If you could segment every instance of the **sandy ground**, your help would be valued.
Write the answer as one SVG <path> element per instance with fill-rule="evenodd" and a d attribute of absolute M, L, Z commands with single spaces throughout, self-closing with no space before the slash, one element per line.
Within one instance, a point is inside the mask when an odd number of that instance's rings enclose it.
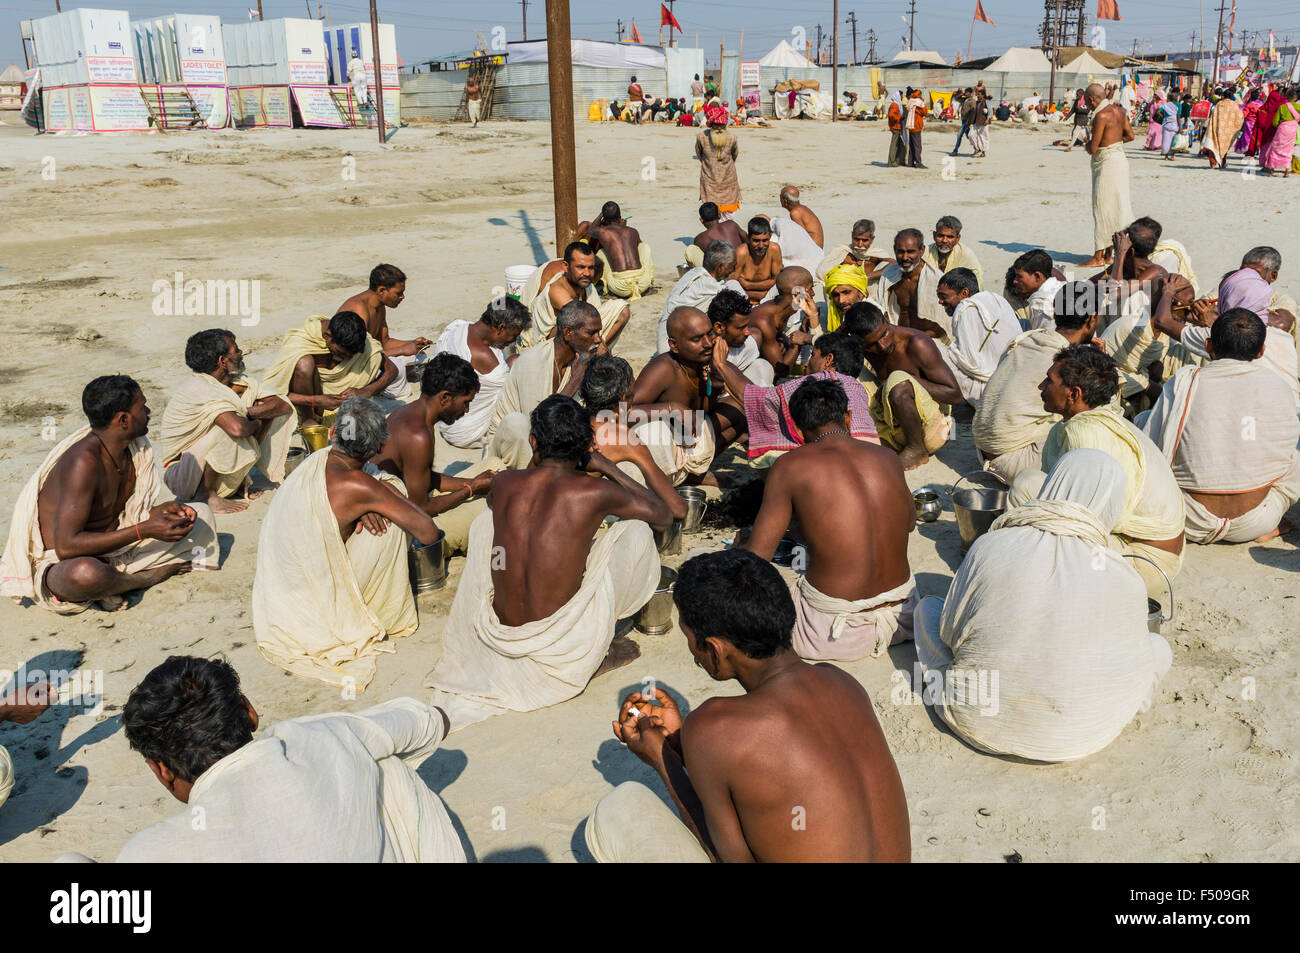
<path fill-rule="evenodd" d="M 120 371 L 138 378 L 159 420 L 189 333 L 213 325 L 236 329 L 254 372 L 268 367 L 283 332 L 311 314 L 330 314 L 380 260 L 398 263 L 409 275 L 407 301 L 391 320 L 395 335 L 435 334 L 452 319 L 476 316 L 507 265 L 543 260 L 553 225 L 547 124 L 407 127 L 382 148 L 364 131 L 273 131 L 36 138 L 9 118 L 0 132 L 0 201 L 8 227 L 0 241 L 7 332 L 0 343 L 0 512 L 8 514 L 19 490 L 57 437 L 80 424 L 79 393 L 90 376 Z M 1079 763 L 1045 766 L 988 757 L 959 742 L 904 691 L 916 657 L 911 645 L 847 666 L 869 690 L 905 781 L 916 860 L 1295 860 L 1297 693 L 1295 587 L 1300 559 L 1292 540 L 1263 545 L 1192 547 L 1177 586 L 1177 619 L 1167 629 L 1176 659 L 1151 710 L 1139 716 L 1108 749 Z M 220 522 L 223 569 L 171 580 L 124 613 L 62 618 L 6 601 L 0 606 L 0 667 L 65 668 L 78 664 L 103 673 L 106 709 L 98 716 L 53 709 L 31 726 L 0 726 L 19 773 L 15 792 L 0 813 L 0 860 L 40 861 L 71 848 L 110 861 L 133 833 L 180 808 L 129 749 L 120 728 L 120 708 L 138 679 L 169 654 L 225 655 L 266 723 L 326 710 L 355 709 L 398 695 L 422 696 L 421 682 L 440 656 L 444 619 L 461 566 L 416 633 L 380 659 L 372 688 L 354 700 L 270 666 L 255 649 L 249 602 L 263 502 Z M 857 217 L 874 217 L 884 242 L 901 226 L 929 228 L 940 214 L 957 213 L 990 278 L 999 279 L 1016 254 L 1042 245 L 1065 265 L 1091 253 L 1088 157 L 1050 148 L 1055 130 L 994 127 L 989 159 L 943 161 L 952 133 L 927 131 L 928 171 L 884 168 L 887 134 L 878 124 L 790 124 L 741 132 L 740 172 L 747 210 L 776 211 L 777 188 L 793 180 L 838 243 Z M 658 638 L 641 637 L 642 659 L 591 684 L 581 697 L 548 710 L 496 718 L 453 735 L 419 770 L 453 813 L 471 858 L 497 860 L 586 860 L 580 824 L 611 784 L 652 774 L 610 736 L 617 701 L 647 674 L 691 705 L 739 686 L 714 684 L 693 665 L 676 629 Z M 1282 216 L 1296 184 L 1214 171 L 1187 157 L 1169 165 L 1135 149 L 1131 154 L 1135 212 L 1154 215 L 1189 248 L 1204 283 L 1210 283 L 1261 241 L 1280 247 L 1291 293 L 1299 292 L 1300 239 Z M 581 125 L 577 131 L 581 218 L 614 197 L 655 250 L 661 288 L 671 284 L 683 243 L 696 232 L 697 176 L 690 129 Z M 180 270 L 190 279 L 261 279 L 260 323 L 246 327 L 233 318 L 154 315 L 152 284 Z M 961 557 L 951 509 L 913 534 L 910 556 L 923 594 L 944 594 Z M 934 460 L 908 477 L 912 487 L 947 483 L 977 465 L 967 426 Z M 638 305 L 618 351 L 639 367 L 652 350 L 661 295 Z M 686 540 L 687 550 L 732 534 L 719 528 Z"/>

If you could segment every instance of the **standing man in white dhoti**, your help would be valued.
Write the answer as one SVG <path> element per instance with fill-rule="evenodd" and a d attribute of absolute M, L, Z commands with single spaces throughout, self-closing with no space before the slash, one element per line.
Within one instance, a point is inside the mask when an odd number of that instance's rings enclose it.
<path fill-rule="evenodd" d="M 173 655 L 154 669 L 132 690 L 121 717 L 128 744 L 139 753 L 154 776 L 186 809 L 135 834 L 118 855 L 118 862 L 266 863 L 271 862 L 465 862 L 464 849 L 444 805 L 413 769 L 436 750 L 448 730 L 446 713 L 409 698 L 398 698 L 360 712 L 317 714 L 280 722 L 255 739 L 260 717 L 241 689 L 237 673 L 226 661 Z"/>
<path fill-rule="evenodd" d="M 373 104 L 371 100 L 366 66 L 355 47 L 348 63 L 347 74 L 358 107 L 371 107 Z"/>
<path fill-rule="evenodd" d="M 163 414 L 160 445 L 166 486 L 181 500 L 195 499 L 208 505 L 216 513 L 240 512 L 259 494 L 248 490 L 250 471 L 256 464 L 273 484 L 283 480 L 288 450 L 296 419 L 292 404 L 245 377 L 243 354 L 230 330 L 210 329 L 191 336 L 186 343 L 185 360 L 192 373 L 174 392 Z"/>
<path fill-rule="evenodd" d="M 1100 266 L 1109 262 L 1114 233 L 1125 230 L 1134 218 L 1131 204 L 1128 161 L 1124 151 L 1124 144 L 1135 139 L 1127 112 L 1121 107 L 1112 103 L 1105 105 L 1105 90 L 1100 84 L 1094 83 L 1087 88 L 1085 95 L 1092 110 L 1090 135 L 1086 149 L 1092 160 L 1092 203 L 1094 226 L 1094 255 L 1080 267 Z"/>

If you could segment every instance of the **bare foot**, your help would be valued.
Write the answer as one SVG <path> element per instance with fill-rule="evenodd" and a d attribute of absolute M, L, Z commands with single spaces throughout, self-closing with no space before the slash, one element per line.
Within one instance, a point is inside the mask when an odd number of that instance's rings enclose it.
<path fill-rule="evenodd" d="M 249 508 L 249 503 L 245 500 L 228 499 L 212 494 L 206 502 L 214 514 L 225 514 L 241 512 Z"/>
<path fill-rule="evenodd" d="M 929 455 L 921 448 L 907 447 L 899 453 L 900 460 L 905 470 L 913 470 L 923 465 L 929 461 Z"/>
<path fill-rule="evenodd" d="M 1094 255 L 1093 257 L 1080 264 L 1079 267 L 1096 267 L 1101 266 L 1107 263 L 1107 258 L 1104 256 Z"/>
<path fill-rule="evenodd" d="M 108 612 L 119 612 L 125 610 L 128 606 L 128 601 L 124 596 L 118 595 L 113 595 L 95 601 L 95 605 L 102 610 Z"/>
<path fill-rule="evenodd" d="M 173 576 L 190 572 L 193 567 L 192 561 L 184 561 L 156 568 L 133 573 L 128 576 L 133 581 L 132 590 L 146 589 L 158 584 Z"/>
<path fill-rule="evenodd" d="M 1270 541 L 1292 532 L 1295 527 L 1288 521 L 1283 519 L 1275 529 L 1256 539 L 1255 542 L 1261 543 Z"/>
<path fill-rule="evenodd" d="M 641 651 L 638 644 L 628 637 L 619 637 L 612 641 L 606 656 L 592 677 L 594 679 L 607 672 L 626 665 L 640 657 Z"/>

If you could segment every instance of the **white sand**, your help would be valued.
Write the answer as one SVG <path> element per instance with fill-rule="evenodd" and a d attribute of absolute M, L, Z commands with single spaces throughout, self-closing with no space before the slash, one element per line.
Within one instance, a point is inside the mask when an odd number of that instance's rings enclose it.
<path fill-rule="evenodd" d="M 262 131 L 109 137 L 32 137 L 26 128 L 1 127 L 5 334 L 0 340 L 0 525 L 6 530 L 16 492 L 48 450 L 41 419 L 53 416 L 60 436 L 81 423 L 79 391 L 97 373 L 129 373 L 142 383 L 158 422 L 188 334 L 211 325 L 235 329 L 255 371 L 267 367 L 282 333 L 311 313 L 330 314 L 380 260 L 397 263 L 409 274 L 407 302 L 390 317 L 395 335 L 435 334 L 452 319 L 476 317 L 507 265 L 532 261 L 553 230 L 547 124 L 488 124 L 480 128 L 429 126 L 405 128 L 384 148 L 362 131 Z M 1300 558 L 1291 540 L 1263 545 L 1190 547 L 1171 627 L 1175 663 L 1152 710 L 1139 716 L 1108 749 L 1078 764 L 1025 765 L 974 753 L 918 705 L 895 704 L 916 657 L 910 645 L 848 667 L 870 691 L 907 787 L 916 860 L 998 860 L 1015 852 L 1027 860 L 1253 860 L 1295 858 L 1297 670 L 1295 588 Z M 0 860 L 43 860 L 70 848 L 110 861 L 132 833 L 180 808 L 127 746 L 117 716 L 132 686 L 167 654 L 226 655 L 265 723 L 327 710 L 354 709 L 400 694 L 415 695 L 440 654 L 443 619 L 462 562 L 456 559 L 441 611 L 424 614 L 419 631 L 381 658 L 373 687 L 356 700 L 274 669 L 255 648 L 248 603 L 263 503 L 220 521 L 225 568 L 169 581 L 126 612 L 62 618 L 5 601 L 0 607 L 0 667 L 55 667 L 61 650 L 83 650 L 86 667 L 103 671 L 107 709 L 99 718 L 54 710 L 29 727 L 0 726 L 20 776 L 14 794 L 0 812 Z M 927 171 L 883 168 L 888 134 L 878 124 L 790 122 L 771 130 L 741 130 L 740 174 L 747 210 L 775 212 L 778 187 L 794 181 L 827 227 L 828 245 L 844 240 L 853 219 L 874 217 L 886 249 L 895 230 L 957 213 L 995 288 L 1016 253 L 1043 245 L 1063 264 L 1091 253 L 1088 158 L 1047 147 L 1057 130 L 994 127 L 988 160 L 958 159 L 947 180 L 943 164 L 953 133 L 926 131 Z M 610 737 L 617 701 L 647 674 L 692 704 L 739 687 L 715 684 L 693 665 L 677 629 L 659 638 L 640 637 L 643 658 L 554 709 L 497 718 L 454 735 L 420 772 L 444 798 L 479 860 L 565 860 L 586 857 L 578 825 L 611 784 L 652 774 Z M 1300 292 L 1300 239 L 1283 211 L 1294 197 L 1292 183 L 1212 171 L 1189 157 L 1172 164 L 1132 151 L 1134 211 L 1153 215 L 1189 249 L 1204 284 L 1210 285 L 1254 244 L 1273 243 L 1284 255 L 1283 284 Z M 577 133 L 581 218 L 612 197 L 655 249 L 661 288 L 670 285 L 682 246 L 698 229 L 694 129 L 581 125 Z M 152 283 L 179 270 L 191 279 L 261 279 L 261 323 L 249 328 L 228 317 L 154 317 Z M 910 556 L 924 594 L 943 594 L 961 557 L 951 510 L 914 533 Z M 909 484 L 945 484 L 977 466 L 967 427 Z M 637 305 L 619 350 L 638 367 L 650 355 L 662 294 Z M 55 158 L 56 180 L 40 177 L 46 156 Z M 355 182 L 343 178 L 348 153 L 355 157 Z M 687 549 L 717 541 L 706 535 L 686 538 Z M 1256 697 L 1242 699 L 1245 679 L 1254 679 Z"/>

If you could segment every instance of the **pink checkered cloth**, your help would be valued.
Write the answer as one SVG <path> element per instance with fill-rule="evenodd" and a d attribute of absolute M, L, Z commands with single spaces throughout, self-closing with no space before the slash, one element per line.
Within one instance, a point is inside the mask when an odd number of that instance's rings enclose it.
<path fill-rule="evenodd" d="M 869 409 L 869 398 L 865 389 L 858 380 L 834 371 L 824 371 L 802 377 L 789 379 L 776 386 L 764 387 L 751 385 L 745 390 L 744 405 L 749 431 L 748 458 L 753 459 L 773 451 L 787 451 L 802 445 L 789 411 L 789 398 L 806 380 L 831 379 L 838 381 L 843 387 L 847 396 L 851 418 L 851 433 L 854 438 L 879 443 L 878 434 Z"/>

